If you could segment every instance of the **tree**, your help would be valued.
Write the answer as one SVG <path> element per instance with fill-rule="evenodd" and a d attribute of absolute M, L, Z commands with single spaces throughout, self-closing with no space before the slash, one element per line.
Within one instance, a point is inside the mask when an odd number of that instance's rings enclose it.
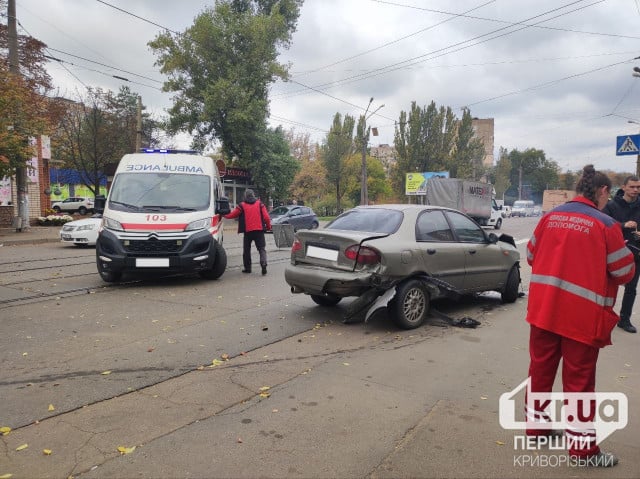
<path fill-rule="evenodd" d="M 404 182 L 406 173 L 411 172 L 442 171 L 456 165 L 452 161 L 452 154 L 454 150 L 457 133 L 457 121 L 450 107 L 437 107 L 433 101 L 425 108 L 420 108 L 414 100 L 408 114 L 402 110 L 395 130 L 394 145 L 398 155 L 397 165 L 393 172 L 392 180 L 394 191 L 399 194 L 404 194 Z"/>
<path fill-rule="evenodd" d="M 345 168 L 346 158 L 354 152 L 355 145 L 353 136 L 354 132 L 355 120 L 352 116 L 346 114 L 343 121 L 340 113 L 336 113 L 332 124 L 323 147 L 323 159 L 326 170 L 326 178 L 329 185 L 334 188 L 336 201 L 336 207 L 339 212 L 341 209 L 341 200 L 345 193 L 343 182 L 348 179 Z"/>
<path fill-rule="evenodd" d="M 511 187 L 510 176 L 512 165 L 505 149 L 501 147 L 500 152 L 499 159 L 496 166 L 493 170 L 492 179 L 492 183 L 495 189 L 497 197 L 504 198 L 505 193 Z"/>
<path fill-rule="evenodd" d="M 214 7 L 207 8 L 195 18 L 193 25 L 180 35 L 164 31 L 148 44 L 158 57 L 156 63 L 169 78 L 164 85 L 164 91 L 175 92 L 173 105 L 169 110 L 169 127 L 172 132 L 186 131 L 194 135 L 194 146 L 201 149 L 210 142 L 219 141 L 226 157 L 247 160 L 253 156 L 262 135 L 266 134 L 266 118 L 268 114 L 268 85 L 278 79 L 287 79 L 287 67 L 277 62 L 279 49 L 288 47 L 296 27 L 302 0 L 217 0 Z"/>
<path fill-rule="evenodd" d="M 531 199 L 540 202 L 544 190 L 556 188 L 559 183 L 558 176 L 559 172 L 559 168 L 556 162 L 547 159 L 544 151 L 533 148 L 528 148 L 522 152 L 516 149 L 510 151 L 507 155 L 512 165 L 510 181 L 513 186 L 511 194 L 515 193 L 516 199 Z"/>
<path fill-rule="evenodd" d="M 297 173 L 289 189 L 289 192 L 292 198 L 303 200 L 306 203 L 311 203 L 320 200 L 326 192 L 328 188 L 326 177 L 326 171 L 322 161 L 314 159 L 303 159 L 300 163 L 300 169 Z"/>
<path fill-rule="evenodd" d="M 298 162 L 291 156 L 288 143 L 280 126 L 274 129 L 270 128 L 259 138 L 259 143 L 254 149 L 254 153 L 250 161 L 242 162 L 252 173 L 254 182 L 259 189 L 278 198 L 286 197 L 287 192 L 300 166 Z"/>
<path fill-rule="evenodd" d="M 0 23 L 0 113 L 0 157 L 4 158 L 0 163 L 0 178 L 6 176 L 14 176 L 17 168 L 25 167 L 27 160 L 33 157 L 35 153 L 28 140 L 30 136 L 49 135 L 59 109 L 46 96 L 52 89 L 51 80 L 44 66 L 46 62 L 44 55 L 45 44 L 29 36 L 18 35 L 18 59 L 20 74 L 16 75 L 10 71 L 9 58 L 8 26 Z M 7 2 L 0 0 L 0 11 L 6 11 Z"/>
<path fill-rule="evenodd" d="M 371 204 L 378 203 L 381 199 L 389 196 L 392 191 L 390 186 L 387 180 L 385 171 L 381 161 L 371 156 L 366 156 L 367 168 L 367 178 L 368 196 Z M 360 204 L 361 183 L 360 179 L 362 162 L 361 154 L 359 151 L 347 157 L 344 167 L 344 176 L 343 187 L 345 192 L 345 196 L 349 198 L 350 202 L 354 205 Z"/>
<path fill-rule="evenodd" d="M 118 162 L 123 155 L 135 151 L 137 122 L 137 95 L 127 87 L 122 87 L 117 94 L 99 89 L 88 89 L 85 95 L 78 93 L 78 100 L 74 102 L 66 100 L 66 112 L 60 121 L 54 145 L 58 157 L 66 166 L 78 171 L 84 183 L 95 195 L 99 194 L 100 182 L 108 165 Z M 148 114 L 142 113 L 143 146 L 152 147 L 157 145 L 158 122 L 150 118 Z"/>
<path fill-rule="evenodd" d="M 484 143 L 479 138 L 475 137 L 475 132 L 473 128 L 473 121 L 469 108 L 464 108 L 462 119 L 457 122 L 457 134 L 455 140 L 455 150 L 449 163 L 449 172 L 452 177 L 476 180 L 480 179 L 485 173 L 482 161 L 484 154 Z"/>

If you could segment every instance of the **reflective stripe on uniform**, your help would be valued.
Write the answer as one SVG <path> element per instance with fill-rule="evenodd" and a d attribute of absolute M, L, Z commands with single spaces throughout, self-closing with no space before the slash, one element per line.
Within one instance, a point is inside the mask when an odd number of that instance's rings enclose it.
<path fill-rule="evenodd" d="M 582 298 L 595 303 L 600 306 L 607 307 L 613 307 L 616 298 L 599 295 L 595 292 L 570 282 L 557 277 L 544 275 L 534 274 L 529 282 L 542 284 L 556 287 L 560 289 L 578 296 Z"/>

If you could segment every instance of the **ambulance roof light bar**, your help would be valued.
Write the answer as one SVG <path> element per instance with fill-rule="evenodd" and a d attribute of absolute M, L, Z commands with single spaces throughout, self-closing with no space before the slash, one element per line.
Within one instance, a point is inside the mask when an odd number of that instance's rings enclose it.
<path fill-rule="evenodd" d="M 194 150 L 185 150 L 169 149 L 165 149 L 144 148 L 140 149 L 141 154 L 142 153 L 155 153 L 178 154 L 194 154 L 192 155 L 198 154 L 198 152 Z"/>

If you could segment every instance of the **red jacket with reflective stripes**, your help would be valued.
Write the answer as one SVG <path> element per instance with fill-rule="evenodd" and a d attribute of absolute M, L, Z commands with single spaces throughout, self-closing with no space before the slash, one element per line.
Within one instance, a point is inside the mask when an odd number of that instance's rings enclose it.
<path fill-rule="evenodd" d="M 527 246 L 527 261 L 533 268 L 530 282 L 527 321 L 535 326 L 595 347 L 602 347 L 611 344 L 611 332 L 619 319 L 613 308 L 616 299 L 618 286 L 631 280 L 635 270 L 634 256 L 625 245 L 620 225 L 610 217 L 598 210 L 593 202 L 582 196 L 577 196 L 574 200 L 559 206 L 541 218 Z"/>
<path fill-rule="evenodd" d="M 267 210 L 264 204 L 259 200 L 253 201 L 244 201 L 238 204 L 235 209 L 223 217 L 230 219 L 239 217 L 239 224 L 238 233 L 257 231 L 272 230 L 271 221 Z"/>

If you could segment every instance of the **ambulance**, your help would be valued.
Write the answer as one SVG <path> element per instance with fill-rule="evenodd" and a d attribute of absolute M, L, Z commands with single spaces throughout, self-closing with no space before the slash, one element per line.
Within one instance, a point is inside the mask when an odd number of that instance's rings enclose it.
<path fill-rule="evenodd" d="M 159 150 L 145 150 L 139 153 L 127 154 L 120 160 L 105 202 L 101 227 L 96 246 L 97 269 L 103 281 L 110 283 L 120 281 L 125 273 L 160 275 L 196 273 L 207 279 L 218 279 L 224 273 L 227 263 L 226 253 L 223 247 L 223 226 L 218 214 L 228 214 L 230 210 L 228 199 L 224 197 L 221 179 L 215 162 L 212 158 L 185 151 Z"/>

